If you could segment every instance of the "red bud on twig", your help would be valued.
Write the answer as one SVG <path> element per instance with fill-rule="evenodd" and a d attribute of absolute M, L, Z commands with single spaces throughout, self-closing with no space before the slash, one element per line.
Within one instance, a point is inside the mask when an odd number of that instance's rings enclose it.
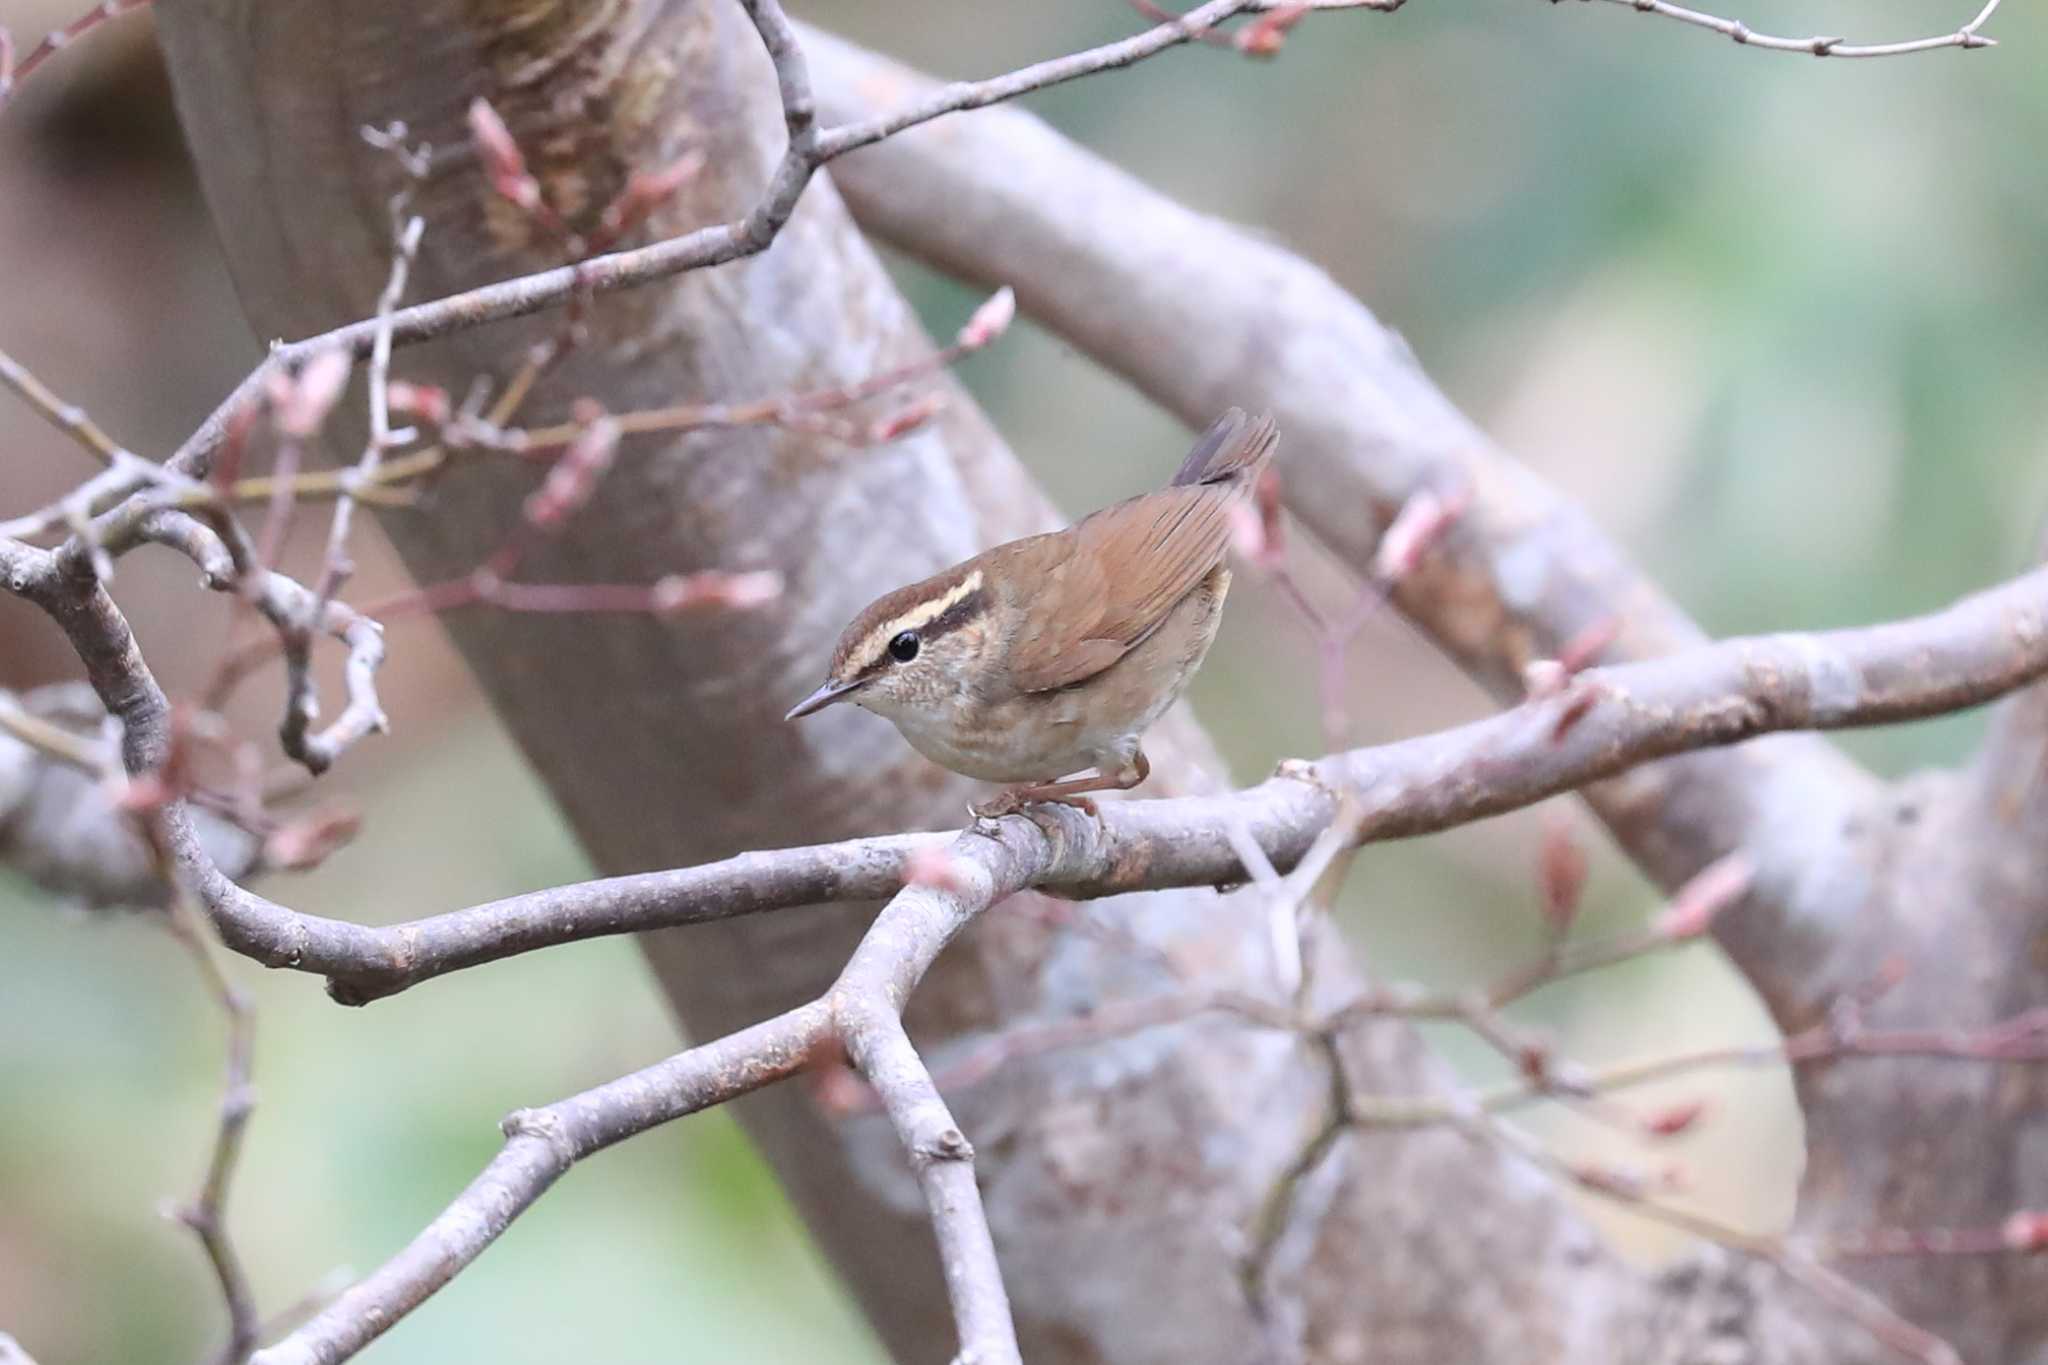
<path fill-rule="evenodd" d="M 469 105 L 468 118 L 471 133 L 493 188 L 499 195 L 530 215 L 542 208 L 539 184 L 529 171 L 523 154 L 502 119 L 486 99 L 479 96 Z"/>
<path fill-rule="evenodd" d="M 1587 1189 L 1607 1194 L 1623 1201 L 1641 1201 L 1647 1193 L 1646 1182 L 1640 1174 L 1600 1164 L 1584 1163 L 1570 1167 L 1573 1180 Z"/>
<path fill-rule="evenodd" d="M 1558 661 L 1567 674 L 1575 674 L 1592 665 L 1621 632 L 1621 618 L 1617 615 L 1609 614 L 1598 619 L 1576 633 L 1559 651 Z"/>
<path fill-rule="evenodd" d="M 264 860 L 268 866 L 295 871 L 306 871 L 317 866 L 355 837 L 362 824 L 360 813 L 338 808 L 314 813 L 306 818 L 288 823 L 270 835 L 264 845 Z"/>
<path fill-rule="evenodd" d="M 1002 335 L 1015 318 L 1016 308 L 1014 291 L 1005 285 L 980 305 L 956 336 L 956 345 L 964 350 L 971 351 L 980 349 Z"/>
<path fill-rule="evenodd" d="M 524 512 L 529 523 L 542 530 L 551 531 L 586 504 L 612 461 L 622 432 L 616 419 L 595 412 L 595 406 L 579 404 L 579 417 L 586 425 L 554 464 L 540 487 L 526 499 Z"/>
<path fill-rule="evenodd" d="M 1708 1109 L 1706 1101 L 1697 1099 L 1671 1105 L 1645 1116 L 1642 1121 L 1643 1130 L 1648 1135 L 1660 1138 L 1674 1137 L 1692 1128 Z"/>
<path fill-rule="evenodd" d="M 924 426 L 944 409 L 945 401 L 942 395 L 930 394 L 913 401 L 895 412 L 877 420 L 869 428 L 865 437 L 870 444 L 881 444 L 898 439 Z"/>
<path fill-rule="evenodd" d="M 1470 497 L 1461 489 L 1447 498 L 1428 488 L 1422 488 L 1409 498 L 1381 538 L 1374 560 L 1374 576 L 1385 583 L 1399 582 L 1414 570 L 1426 554 L 1439 543 L 1464 512 Z"/>
<path fill-rule="evenodd" d="M 1588 873 L 1588 857 L 1563 820 L 1553 820 L 1545 828 L 1539 858 L 1539 867 L 1543 899 L 1542 908 L 1546 923 L 1554 935 L 1561 937 L 1568 932 L 1577 913 Z"/>
<path fill-rule="evenodd" d="M 2001 1224 L 2001 1239 L 2005 1247 L 2013 1252 L 2032 1253 L 2048 1250 L 2048 1212 L 2022 1210 L 2012 1214 Z"/>
<path fill-rule="evenodd" d="M 293 378 L 278 385 L 272 394 L 274 418 L 279 434 L 287 438 L 303 440 L 317 433 L 345 388 L 352 366 L 351 355 L 344 348 L 332 347 L 318 352 L 306 361 Z"/>
<path fill-rule="evenodd" d="M 652 586 L 652 605 L 655 612 L 665 615 L 696 607 L 719 606 L 736 609 L 755 608 L 777 599 L 783 590 L 782 575 L 773 571 L 734 573 L 708 572 L 665 576 Z"/>
<path fill-rule="evenodd" d="M 1738 852 L 1717 860 L 1691 878 L 1674 896 L 1669 906 L 1654 922 L 1653 929 L 1662 938 L 1672 941 L 1691 939 L 1705 933 L 1718 913 L 1748 893 L 1754 874 L 1750 861 Z"/>
<path fill-rule="evenodd" d="M 393 380 L 388 384 L 387 395 L 388 408 L 394 413 L 437 427 L 447 424 L 453 415 L 452 401 L 447 390 L 438 386 L 419 384 L 402 380 Z"/>
<path fill-rule="evenodd" d="M 601 214 L 598 229 L 591 244 L 594 249 L 605 249 L 636 228 L 656 209 L 702 170 L 707 161 L 703 150 L 693 148 L 661 169 L 651 172 L 635 170 L 629 177 L 626 186 Z"/>
<path fill-rule="evenodd" d="M 1232 40 L 1235 47 L 1246 55 L 1263 58 L 1274 56 L 1281 50 L 1288 32 L 1307 15 L 1310 7 L 1306 5 L 1290 5 L 1271 10 L 1257 18 L 1238 32 Z"/>

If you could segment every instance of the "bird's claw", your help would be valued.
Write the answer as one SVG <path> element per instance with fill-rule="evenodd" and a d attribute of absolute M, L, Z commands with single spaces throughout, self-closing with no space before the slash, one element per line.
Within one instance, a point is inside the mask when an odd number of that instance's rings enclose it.
<path fill-rule="evenodd" d="M 1001 792 L 983 801 L 969 804 L 968 810 L 977 832 L 990 833 L 986 827 L 1009 815 L 1024 814 L 1040 823 L 1030 811 L 1030 807 L 1061 805 L 1072 807 L 1099 822 L 1101 817 L 1097 803 L 1089 796 L 1077 794 L 1038 796 L 1026 790 L 1011 789 Z"/>

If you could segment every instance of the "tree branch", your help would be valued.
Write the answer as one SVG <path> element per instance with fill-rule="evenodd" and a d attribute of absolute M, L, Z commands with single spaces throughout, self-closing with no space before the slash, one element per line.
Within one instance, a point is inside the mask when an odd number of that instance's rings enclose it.
<path fill-rule="evenodd" d="M 284 1340 L 254 1356 L 251 1365 L 329 1365 L 352 1357 L 466 1267 L 577 1161 L 651 1127 L 724 1102 L 796 1072 L 830 1030 L 830 1013 L 815 1002 L 732 1035 L 685 1051 L 652 1066 L 545 1107 L 514 1112 L 503 1122 L 507 1143 L 484 1171 L 396 1257 L 351 1287 Z"/>
<path fill-rule="evenodd" d="M 1224 796 L 1107 803 L 1096 821 L 1063 809 L 1040 812 L 1037 851 L 1019 883 L 1071 898 L 1243 881 L 1248 877 L 1233 834 L 1242 829 L 1282 872 L 1293 867 L 1336 813 L 1339 792 L 1357 800 L 1356 840 L 1367 842 L 1434 832 L 1512 810 L 1674 753 L 1728 745 L 1771 732 L 1891 723 L 1980 704 L 2048 674 L 2048 567 L 1925 617 L 1855 629 L 1737 638 L 1665 658 L 1584 671 L 1562 692 L 1447 731 L 1288 766 L 1272 781 Z M 902 885 L 908 859 L 939 846 L 946 836 L 908 834 L 744 855 L 694 868 L 623 876 L 546 890 L 410 922 L 374 928 L 297 913 L 231 883 L 181 834 L 172 850 L 230 947 L 264 963 L 327 975 L 337 1000 L 360 1004 L 447 972 L 560 942 L 702 922 L 793 906 L 886 896 Z M 1792 970 L 1835 983 L 1826 937 L 1816 935 Z"/>

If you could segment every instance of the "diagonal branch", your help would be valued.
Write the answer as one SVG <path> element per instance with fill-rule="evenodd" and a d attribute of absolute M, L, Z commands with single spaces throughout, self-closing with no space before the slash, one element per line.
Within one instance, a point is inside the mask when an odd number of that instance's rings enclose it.
<path fill-rule="evenodd" d="M 481 1174 L 397 1256 L 343 1293 L 288 1338 L 252 1358 L 255 1365 L 329 1365 L 355 1355 L 467 1266 L 577 1161 L 647 1129 L 743 1095 L 796 1072 L 830 1030 L 829 1012 L 815 1002 L 544 1108 L 517 1111 L 504 1121 L 506 1144 Z"/>

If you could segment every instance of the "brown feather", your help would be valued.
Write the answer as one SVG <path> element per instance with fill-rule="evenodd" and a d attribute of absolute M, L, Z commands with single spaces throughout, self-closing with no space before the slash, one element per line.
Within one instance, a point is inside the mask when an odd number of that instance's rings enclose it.
<path fill-rule="evenodd" d="M 1113 665 L 1146 636 L 1223 560 L 1230 538 L 1231 508 L 1248 498 L 1276 443 L 1276 428 L 1269 417 L 1251 419 L 1233 407 L 1199 438 L 1169 487 L 1100 510 L 1066 532 L 1040 540 L 1067 544 L 1019 543 L 1017 549 L 1044 563 L 1049 572 L 1014 576 L 1048 619 L 1060 622 L 1059 641 L 1035 633 L 1012 640 L 1007 662 L 1010 684 L 1019 691 L 1038 692 L 1072 686 Z"/>

